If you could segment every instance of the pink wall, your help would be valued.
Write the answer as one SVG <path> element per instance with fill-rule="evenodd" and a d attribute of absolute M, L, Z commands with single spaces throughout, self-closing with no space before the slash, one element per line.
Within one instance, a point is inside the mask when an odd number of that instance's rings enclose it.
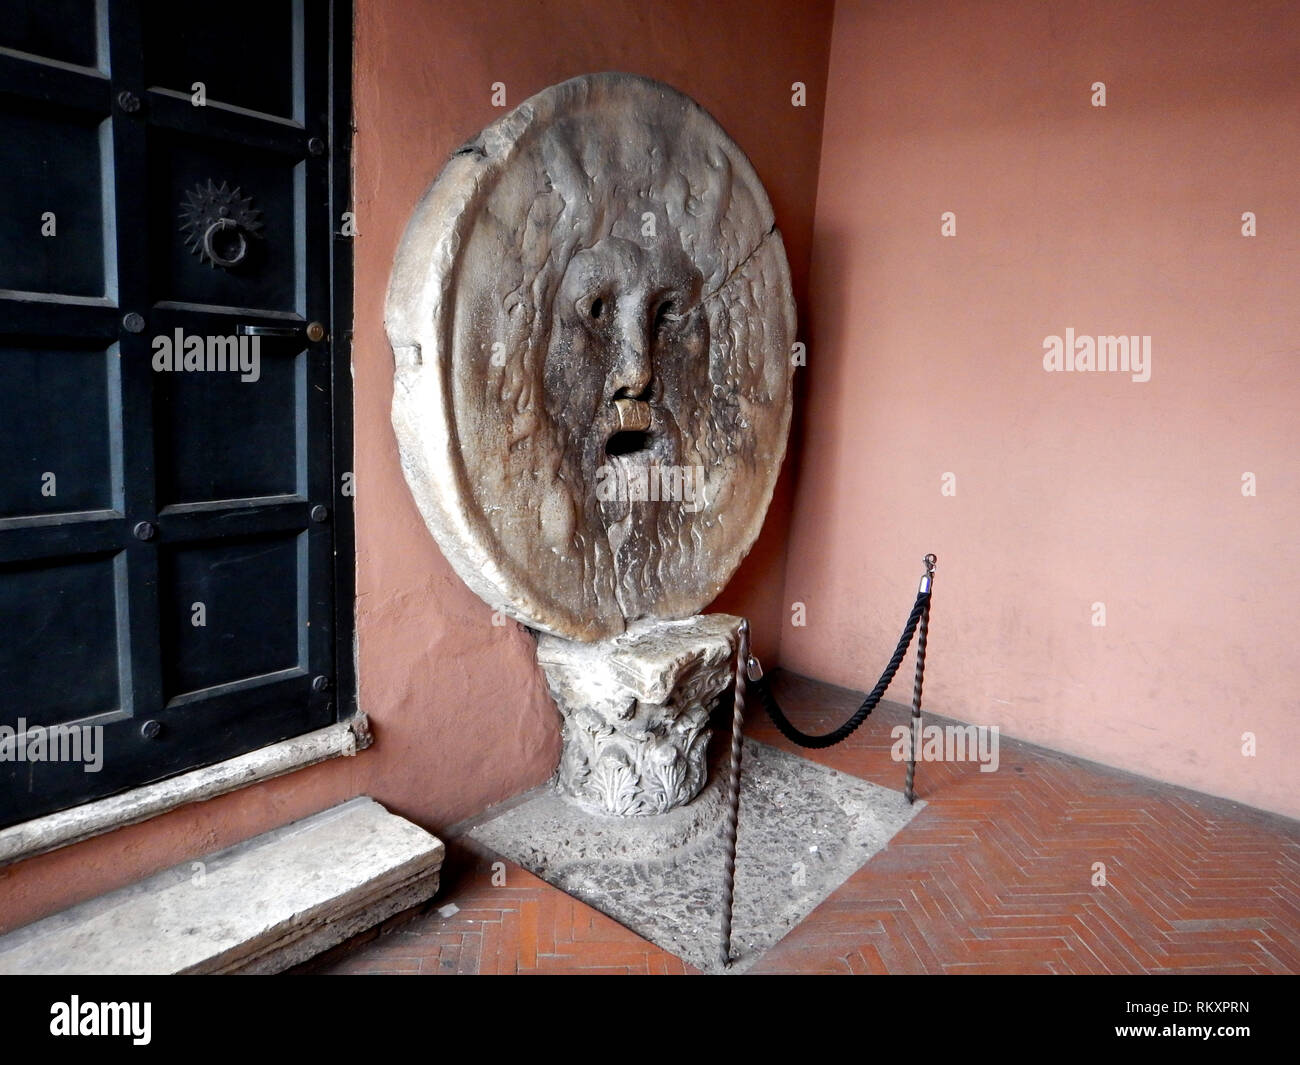
<path fill-rule="evenodd" d="M 784 599 L 806 603 L 807 627 L 784 626 L 780 656 L 785 667 L 857 688 L 870 687 L 897 639 L 927 549 L 940 556 L 926 692 L 931 710 L 1136 772 L 1297 817 L 1300 553 L 1300 298 L 1300 201 L 1296 198 L 1300 135 L 1300 12 L 1291 2 L 860 3 L 837 3 L 814 239 L 805 417 Z M 1151 335 L 1152 379 L 1138 384 L 1123 374 L 1046 373 L 1042 341 L 1071 327 L 1079 334 Z M 939 235 L 943 211 L 956 212 L 957 236 Z M 1241 236 L 1242 212 L 1256 212 L 1258 236 Z M 1106 83 L 1107 107 L 1090 106 L 1093 82 Z M 1242 496 L 1244 472 L 1257 475 L 1258 496 Z M 956 496 L 941 495 L 941 475 L 956 474 Z M 1257 735 L 1257 756 L 1242 756 L 1245 731 Z M 1106 627 L 1092 625 L 1092 603 L 1105 603 Z"/>
<path fill-rule="evenodd" d="M 409 213 L 452 151 L 503 112 L 490 106 L 491 84 L 504 81 L 510 108 L 550 84 L 584 73 L 620 69 L 660 78 L 698 99 L 750 155 L 768 190 L 784 237 L 800 306 L 806 295 L 832 10 L 829 0 L 793 8 L 780 0 L 762 0 L 739 8 L 677 0 L 648 6 L 636 0 L 460 0 L 361 0 L 356 15 L 355 97 L 356 281 L 354 362 L 358 644 L 361 704 L 372 719 L 377 745 L 357 758 L 334 761 L 0 870 L 0 932 L 153 872 L 328 807 L 353 795 L 368 794 L 434 832 L 548 778 L 558 758 L 558 716 L 539 678 L 529 637 L 515 626 L 493 628 L 489 610 L 455 577 L 421 522 L 402 478 L 390 421 L 392 358 L 382 327 L 383 299 L 394 252 Z M 789 483 L 782 478 L 764 535 L 717 605 L 755 618 L 760 652 L 770 654 L 778 640 Z M 791 83 L 806 82 L 808 106 L 791 107 Z"/>

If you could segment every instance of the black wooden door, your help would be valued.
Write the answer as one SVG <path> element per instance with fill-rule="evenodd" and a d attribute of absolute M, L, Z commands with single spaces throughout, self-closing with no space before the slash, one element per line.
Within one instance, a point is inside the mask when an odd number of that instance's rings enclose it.
<path fill-rule="evenodd" d="M 335 542 L 341 473 L 333 459 L 336 393 L 331 278 L 341 224 L 331 180 L 331 4 L 317 0 L 5 0 L 0 17 L 0 825 L 9 824 L 240 754 L 337 720 Z"/>

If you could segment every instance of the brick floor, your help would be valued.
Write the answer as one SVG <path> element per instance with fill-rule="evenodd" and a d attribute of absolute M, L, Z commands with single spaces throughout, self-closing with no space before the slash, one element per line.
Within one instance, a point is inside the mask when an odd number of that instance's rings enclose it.
<path fill-rule="evenodd" d="M 1300 973 L 1300 824 L 1216 799 L 1145 780 L 1003 739 L 999 771 L 982 774 L 975 763 L 923 763 L 918 769 L 918 794 L 929 806 L 756 964 L 755 973 Z M 492 859 L 453 846 L 435 907 L 322 957 L 309 970 L 328 973 L 681 973 L 695 970 L 621 926 L 508 862 L 497 866 L 495 887 Z M 831 749 L 799 753 L 838 770 L 901 790 L 903 768 L 890 758 L 890 727 L 907 720 L 906 708 L 883 703 L 853 738 Z M 774 689 L 793 721 L 808 731 L 823 731 L 848 716 L 860 695 L 778 672 Z M 747 735 L 785 749 L 795 750 L 756 709 L 747 724 Z M 1096 862 L 1105 863 L 1106 886 L 1093 886 Z M 450 902 L 460 909 L 448 917 L 438 912 Z"/>
<path fill-rule="evenodd" d="M 344 974 L 494 974 L 679 975 L 696 970 L 590 907 L 570 897 L 512 863 L 475 854 L 453 843 L 449 847 L 442 888 L 432 905 L 415 914 L 408 913 L 296 970 L 301 973 Z"/>

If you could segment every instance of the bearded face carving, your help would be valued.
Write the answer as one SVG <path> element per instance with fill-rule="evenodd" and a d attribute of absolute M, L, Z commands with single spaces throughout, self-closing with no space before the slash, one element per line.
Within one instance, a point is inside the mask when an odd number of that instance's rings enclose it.
<path fill-rule="evenodd" d="M 784 450 L 789 421 L 793 308 L 784 253 L 764 192 L 745 157 L 698 105 L 656 82 L 624 75 L 597 75 L 558 85 L 527 102 L 453 157 L 408 226 L 390 287 L 387 322 L 397 361 L 393 415 L 408 482 L 430 528 L 460 575 L 488 602 L 538 629 L 579 641 L 609 637 L 640 617 L 679 618 L 698 612 L 719 591 L 757 535 Z"/>
<path fill-rule="evenodd" d="M 546 413 L 564 440 L 565 462 L 578 488 L 574 504 L 583 511 L 584 527 L 606 536 L 613 564 L 613 590 L 624 616 L 630 620 L 652 614 L 665 576 L 645 563 L 669 548 L 678 552 L 678 565 L 689 565 L 690 540 L 680 540 L 688 516 L 703 505 L 700 450 L 692 438 L 695 412 L 708 403 L 709 327 L 701 302 L 702 275 L 679 245 L 665 238 L 648 246 L 610 235 L 574 255 L 560 284 L 543 378 Z"/>

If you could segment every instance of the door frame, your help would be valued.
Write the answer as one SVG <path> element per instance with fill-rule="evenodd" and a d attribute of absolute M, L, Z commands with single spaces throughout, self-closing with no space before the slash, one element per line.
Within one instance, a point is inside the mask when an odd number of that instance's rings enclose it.
<path fill-rule="evenodd" d="M 335 504 L 333 575 L 334 579 L 335 631 L 336 722 L 350 719 L 358 710 L 355 640 L 355 550 L 354 495 L 344 496 L 342 488 L 343 473 L 355 474 L 353 444 L 353 388 L 352 363 L 354 275 L 353 237 L 342 234 L 343 212 L 352 210 L 353 90 L 353 0 L 330 0 L 330 177 L 330 214 L 333 233 L 330 278 L 332 405 L 331 447 Z"/>

